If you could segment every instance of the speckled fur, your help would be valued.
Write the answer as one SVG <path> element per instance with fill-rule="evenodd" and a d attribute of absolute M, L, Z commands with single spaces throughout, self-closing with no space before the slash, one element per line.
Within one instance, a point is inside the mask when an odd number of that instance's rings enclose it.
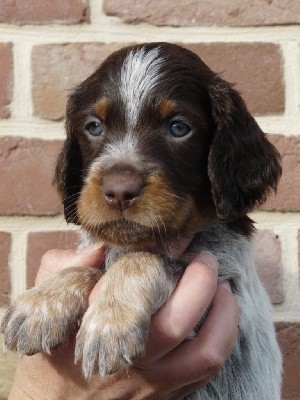
<path fill-rule="evenodd" d="M 254 265 L 253 251 L 251 240 L 227 228 L 226 223 L 205 230 L 197 235 L 185 255 L 204 250 L 211 251 L 219 260 L 219 281 L 229 280 L 240 310 L 239 337 L 232 354 L 221 371 L 203 388 L 187 399 L 194 400 L 280 400 L 282 363 L 280 351 L 276 339 L 271 314 L 271 305 L 267 295 L 258 278 Z"/>
<path fill-rule="evenodd" d="M 239 337 L 232 354 L 222 370 L 204 388 L 186 398 L 190 400 L 280 400 L 280 395 L 282 364 L 280 351 L 275 336 L 271 313 L 271 305 L 267 295 L 258 278 L 255 270 L 252 245 L 251 239 L 233 231 L 224 223 L 204 230 L 198 233 L 188 248 L 177 263 L 164 257 L 164 269 L 169 272 L 156 286 L 157 294 L 166 285 L 168 277 L 172 277 L 172 270 L 176 268 L 178 277 L 183 271 L 184 267 L 194 255 L 203 251 L 209 251 L 216 255 L 219 262 L 219 281 L 229 280 L 240 310 Z M 108 268 L 127 251 L 123 248 L 112 247 L 106 254 L 106 268 Z"/>
<path fill-rule="evenodd" d="M 178 278 L 184 272 L 184 267 L 194 255 L 204 251 L 210 251 L 217 257 L 219 264 L 219 281 L 229 280 L 240 311 L 239 334 L 238 339 L 232 354 L 220 372 L 202 389 L 187 397 L 187 400 L 280 400 L 282 364 L 281 355 L 276 339 L 272 321 L 270 300 L 258 278 L 254 265 L 253 249 L 251 239 L 231 230 L 225 222 L 206 229 L 198 233 L 180 259 L 176 263 L 164 256 L 164 263 L 160 266 L 166 272 L 160 280 L 156 282 L 155 291 L 157 296 L 166 285 L 174 285 L 174 269 Z M 110 267 L 128 250 L 111 247 L 106 256 L 106 268 Z"/>

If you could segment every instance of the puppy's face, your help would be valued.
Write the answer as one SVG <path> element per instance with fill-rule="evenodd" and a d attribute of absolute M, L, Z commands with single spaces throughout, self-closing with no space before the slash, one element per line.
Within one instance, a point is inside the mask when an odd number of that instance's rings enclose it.
<path fill-rule="evenodd" d="M 235 219 L 246 212 L 263 199 L 268 189 L 276 184 L 280 172 L 276 152 L 265 138 L 246 109 L 238 94 L 207 67 L 196 55 L 176 45 L 162 43 L 143 45 L 127 48 L 115 53 L 106 60 L 95 73 L 79 86 L 69 100 L 67 111 L 67 140 L 57 166 L 57 182 L 64 200 L 66 219 L 80 224 L 94 236 L 113 244 L 140 246 L 154 244 L 180 234 L 194 231 L 215 222 L 220 218 Z M 238 176 L 248 172 L 237 170 L 244 167 L 241 153 L 249 151 L 241 144 L 248 135 L 248 141 L 258 141 L 264 155 L 268 154 L 271 166 L 269 176 L 259 183 L 261 177 L 256 175 L 256 194 L 250 187 L 244 192 L 243 183 L 238 181 Z M 240 128 L 241 132 L 233 140 L 234 130 Z M 219 186 L 232 184 L 232 189 Z M 233 199 L 232 190 L 239 198 Z M 249 129 L 249 120 L 251 132 L 242 132 Z M 229 165 L 232 170 L 227 171 Z"/>

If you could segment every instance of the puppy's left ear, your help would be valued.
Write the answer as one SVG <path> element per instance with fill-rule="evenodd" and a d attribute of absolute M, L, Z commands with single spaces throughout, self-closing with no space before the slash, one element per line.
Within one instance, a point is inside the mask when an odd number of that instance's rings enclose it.
<path fill-rule="evenodd" d="M 216 76 L 209 88 L 209 94 L 211 102 L 213 119 L 215 124 L 215 130 L 209 155 L 208 172 L 212 187 L 212 193 L 218 216 L 222 219 L 232 220 L 247 213 L 265 201 L 272 188 L 275 192 L 281 174 L 280 157 L 278 152 L 268 140 L 250 113 L 238 92 L 234 90 L 230 84 Z"/>

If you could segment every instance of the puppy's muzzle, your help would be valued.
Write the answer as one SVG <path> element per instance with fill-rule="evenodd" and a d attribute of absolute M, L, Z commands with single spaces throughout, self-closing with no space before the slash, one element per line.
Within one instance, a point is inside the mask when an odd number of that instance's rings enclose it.
<path fill-rule="evenodd" d="M 102 184 L 102 189 L 105 200 L 111 207 L 118 210 L 122 212 L 136 203 L 141 194 L 144 185 L 144 181 L 142 177 L 134 172 L 128 171 L 122 171 L 124 172 L 111 173 L 107 174 L 103 177 Z"/>

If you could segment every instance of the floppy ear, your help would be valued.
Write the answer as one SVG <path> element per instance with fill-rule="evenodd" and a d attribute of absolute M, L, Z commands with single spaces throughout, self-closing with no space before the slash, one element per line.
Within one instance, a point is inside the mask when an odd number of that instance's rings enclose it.
<path fill-rule="evenodd" d="M 67 223 L 68 222 L 79 224 L 76 211 L 76 203 L 79 196 L 82 185 L 82 175 L 83 167 L 82 156 L 79 144 L 74 134 L 72 100 L 72 95 L 68 101 L 66 123 L 67 138 L 64 144 L 61 152 L 58 158 L 55 171 L 54 182 L 61 197 L 64 208 L 64 212 Z"/>
<path fill-rule="evenodd" d="M 77 140 L 73 139 L 67 139 L 64 144 L 63 148 L 58 158 L 55 171 L 54 182 L 61 197 L 64 208 L 64 214 L 67 222 L 78 224 L 76 209 L 76 203 L 80 193 L 79 193 L 82 186 L 82 181 L 80 175 L 80 171 L 82 171 L 82 162 L 80 150 Z"/>
<path fill-rule="evenodd" d="M 281 174 L 280 157 L 278 152 L 268 140 L 249 112 L 243 100 L 230 84 L 216 76 L 209 90 L 215 129 L 210 151 L 208 165 L 208 172 L 212 187 L 212 193 L 218 216 L 222 219 L 232 220 L 248 212 L 265 201 L 272 188 L 275 192 Z"/>

